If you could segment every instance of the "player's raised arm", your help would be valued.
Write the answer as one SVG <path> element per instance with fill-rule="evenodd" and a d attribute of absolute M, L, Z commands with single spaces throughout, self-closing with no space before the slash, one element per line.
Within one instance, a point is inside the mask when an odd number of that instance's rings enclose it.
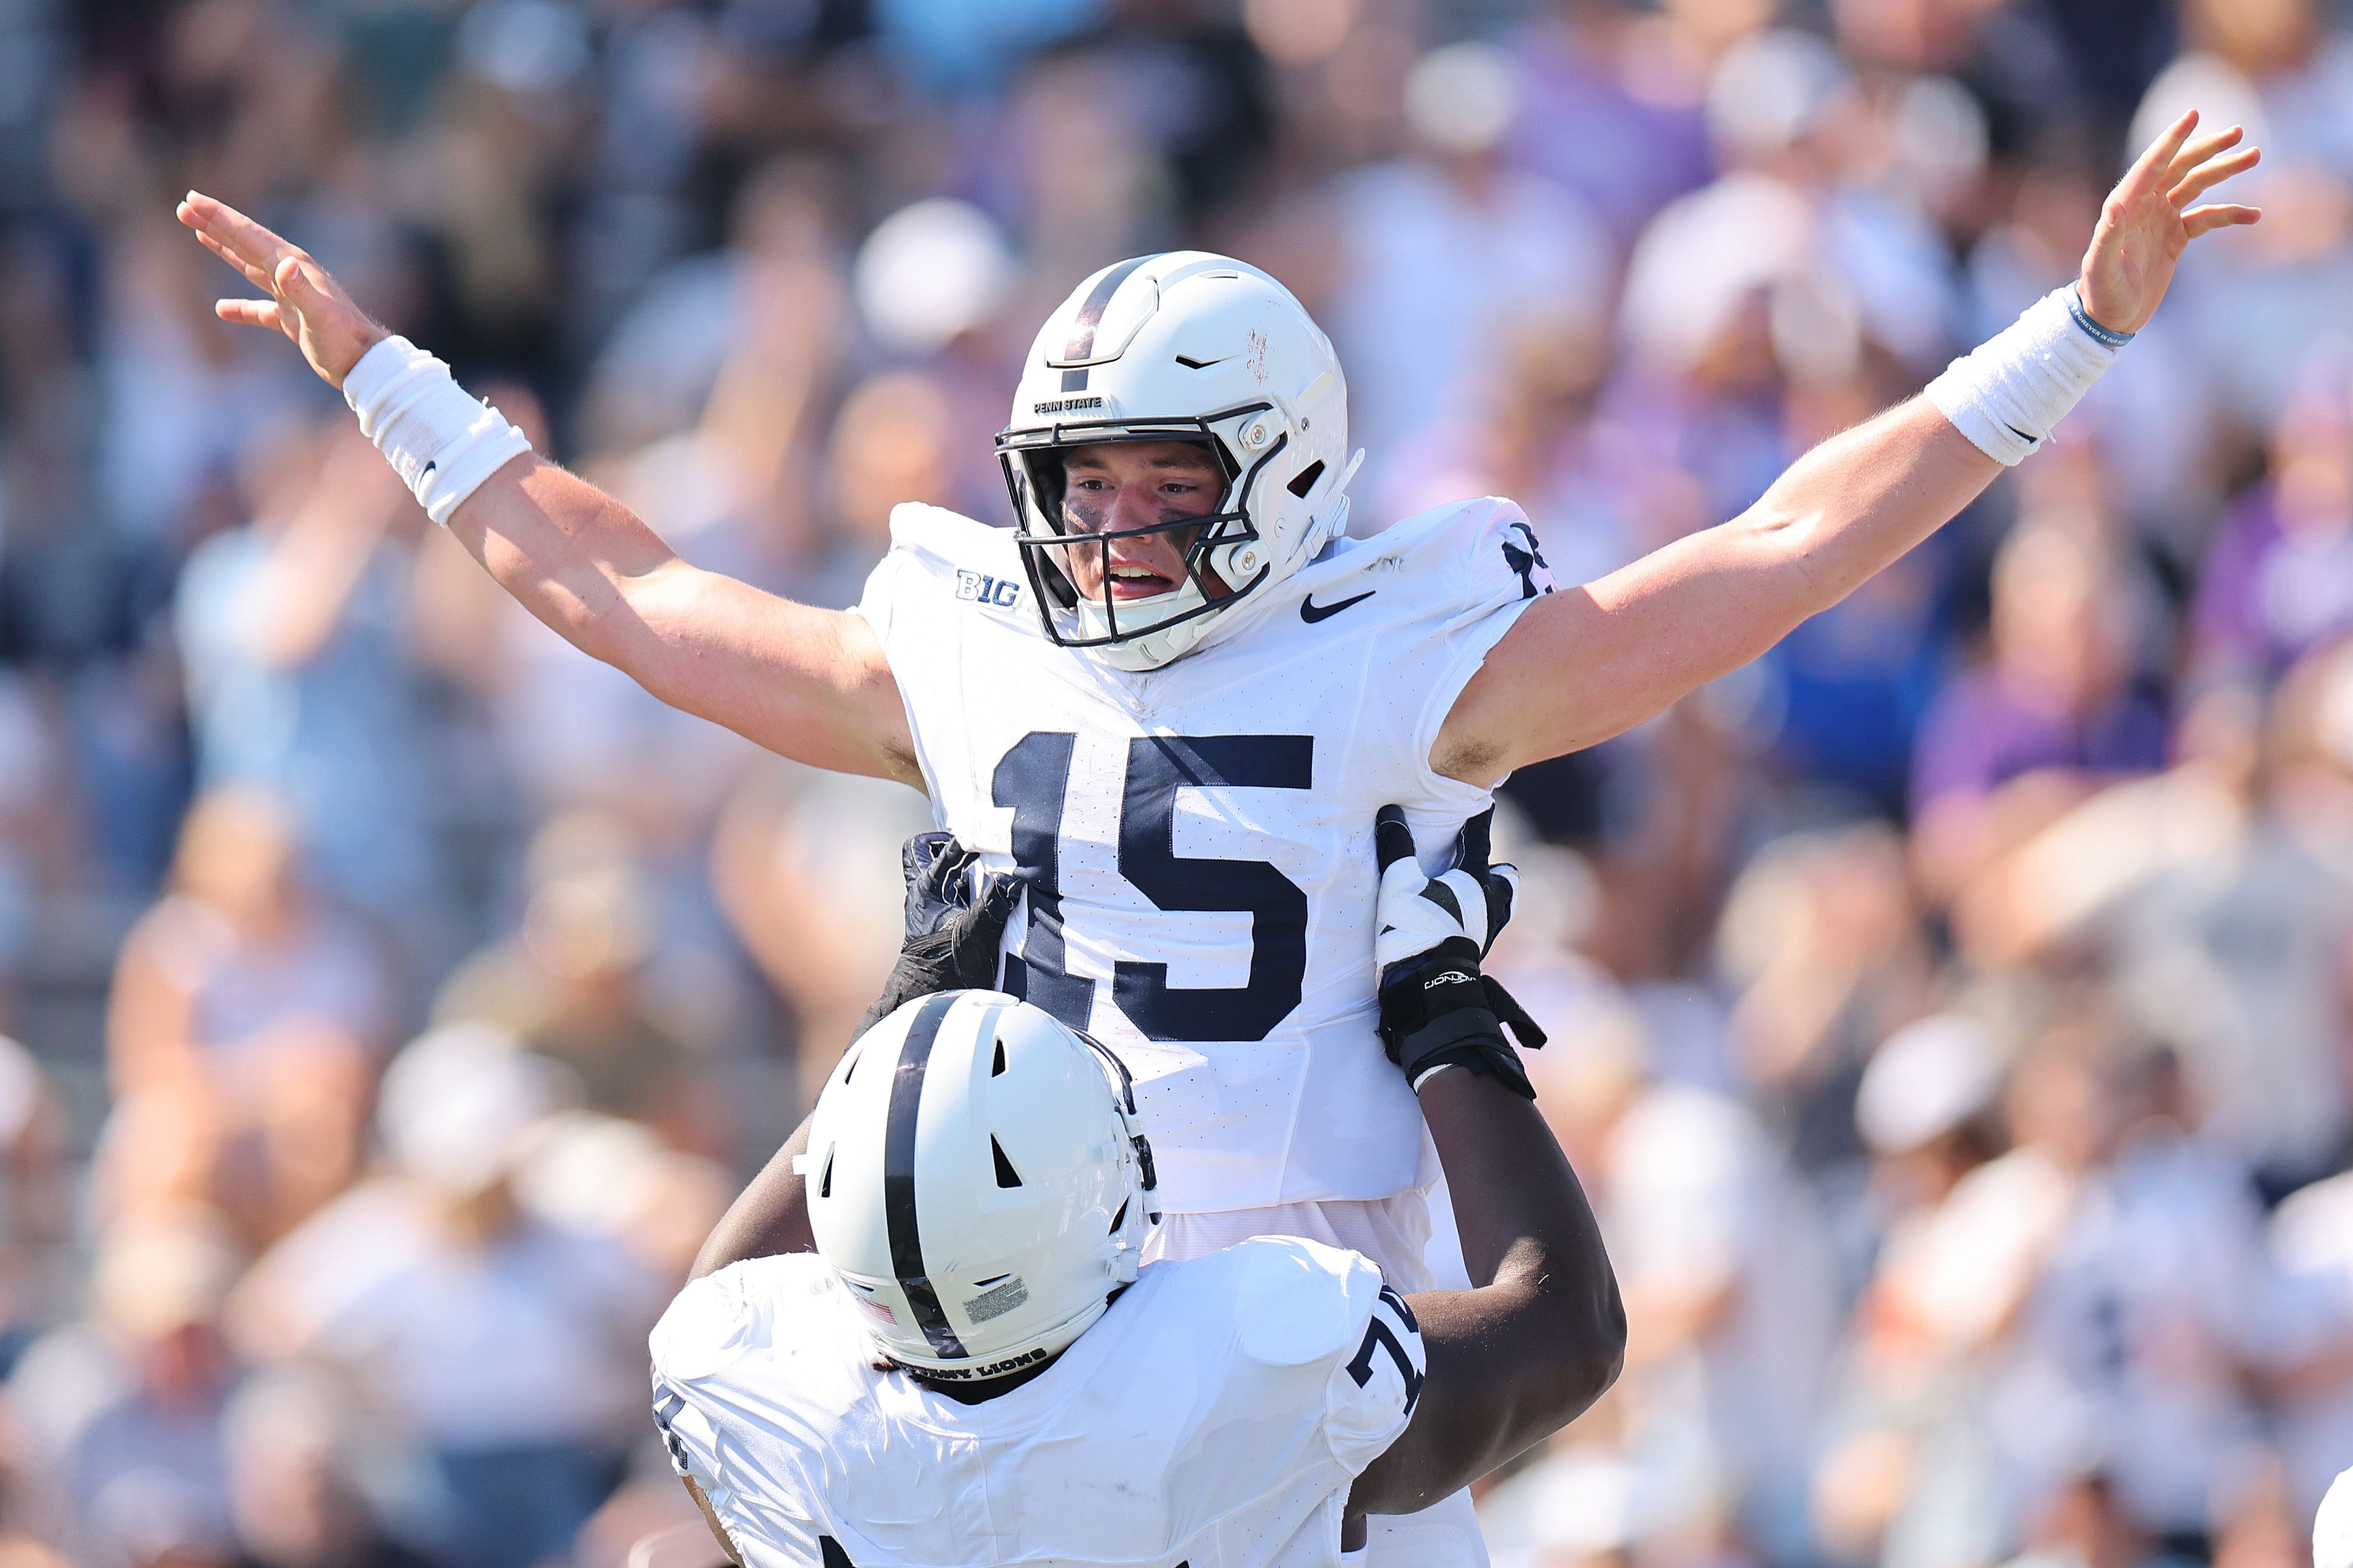
<path fill-rule="evenodd" d="M 305 252 L 225 204 L 191 191 L 176 210 L 180 221 L 268 297 L 217 301 L 222 320 L 284 332 L 321 377 L 345 393 L 367 431 L 433 518 L 448 527 L 501 584 L 538 617 L 586 652 L 624 670 L 662 700 L 734 730 L 764 746 L 815 765 L 920 783 L 902 702 L 877 638 L 860 616 L 794 604 L 682 562 L 641 520 L 601 491 L 538 456 L 504 417 L 467 397 L 440 364 L 372 321 Z"/>
<path fill-rule="evenodd" d="M 1678 541 L 1595 583 L 1533 603 L 1459 698 L 1432 751 L 1432 766 L 1451 776 L 1488 784 L 1516 766 L 1591 745 L 1634 726 L 1698 686 L 1755 658 L 1806 618 L 1831 605 L 1953 517 L 2001 471 L 2031 452 L 2159 305 L 2188 242 L 2215 228 L 2257 221 L 2257 208 L 2197 203 L 2216 184 L 2257 162 L 2236 128 L 2193 140 L 2195 112 L 2184 115 L 2135 163 L 2109 196 L 2075 284 L 2034 305 L 2015 324 L 1948 369 L 1920 396 L 1824 442 L 1798 461 L 1740 518 Z"/>
<path fill-rule="evenodd" d="M 1445 1497 L 1541 1440 L 1585 1410 L 1613 1381 L 1621 1363 L 1627 1323 L 1597 1221 L 1559 1146 L 1533 1104 L 1533 1094 L 1498 1022 L 1510 1021 L 1527 1046 L 1543 1042 L 1509 998 L 1477 971 L 1482 949 L 1509 907 L 1507 868 L 1451 871 L 1433 883 L 1419 873 L 1403 816 L 1393 807 L 1383 810 L 1376 835 L 1383 872 L 1377 923 L 1384 1039 L 1416 1090 L 1449 1184 L 1472 1290 L 1419 1293 L 1408 1299 L 1421 1331 L 1428 1368 L 1408 1429 L 1357 1478 L 1349 1498 L 1350 1515 L 1410 1513 Z"/>

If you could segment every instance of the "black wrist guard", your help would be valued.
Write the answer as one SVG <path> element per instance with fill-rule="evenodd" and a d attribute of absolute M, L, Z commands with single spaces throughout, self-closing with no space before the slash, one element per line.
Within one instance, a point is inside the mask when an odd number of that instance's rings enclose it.
<path fill-rule="evenodd" d="M 1467 937 L 1457 937 L 1389 968 L 1381 982 L 1379 1032 L 1389 1058 L 1414 1084 L 1437 1066 L 1451 1065 L 1493 1076 L 1522 1097 L 1534 1100 L 1535 1090 L 1503 1031 L 1507 1023 L 1522 1045 L 1532 1049 L 1546 1043 L 1545 1034 L 1498 983 L 1480 973 L 1478 947 Z"/>

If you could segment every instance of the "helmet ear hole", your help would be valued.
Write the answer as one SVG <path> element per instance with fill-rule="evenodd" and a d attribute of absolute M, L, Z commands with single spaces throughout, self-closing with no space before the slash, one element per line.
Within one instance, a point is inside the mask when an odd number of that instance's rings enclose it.
<path fill-rule="evenodd" d="M 1325 465 L 1320 458 L 1310 464 L 1290 481 L 1286 487 L 1293 495 L 1303 500 L 1314 488 L 1324 473 Z"/>
<path fill-rule="evenodd" d="M 1111 1222 L 1108 1233 L 1115 1235 L 1124 1227 L 1131 1200 L 1124 1198 Z"/>

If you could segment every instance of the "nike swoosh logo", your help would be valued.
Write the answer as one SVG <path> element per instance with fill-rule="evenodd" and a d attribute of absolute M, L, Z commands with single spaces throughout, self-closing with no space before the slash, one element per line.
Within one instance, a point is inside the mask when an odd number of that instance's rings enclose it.
<path fill-rule="evenodd" d="M 1323 621 L 1374 595 L 1377 591 L 1368 591 L 1328 605 L 1319 606 L 1313 602 L 1312 595 L 1303 599 L 1300 611 L 1302 619 L 1311 625 Z"/>
<path fill-rule="evenodd" d="M 424 477 L 434 473 L 438 468 L 438 460 L 427 461 L 419 474 L 420 479 Z"/>

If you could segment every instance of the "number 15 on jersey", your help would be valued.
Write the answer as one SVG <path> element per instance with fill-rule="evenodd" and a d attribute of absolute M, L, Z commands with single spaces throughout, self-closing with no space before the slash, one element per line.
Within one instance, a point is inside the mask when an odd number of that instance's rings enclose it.
<path fill-rule="evenodd" d="M 1305 735 L 1155 736 L 1129 740 L 1121 790 L 1118 873 L 1162 911 L 1243 911 L 1252 916 L 1249 982 L 1238 989 L 1171 987 L 1166 963 L 1121 960 L 1114 966 L 1113 1002 L 1146 1037 L 1163 1041 L 1261 1040 L 1300 1004 L 1304 973 L 1307 897 L 1298 885 L 1267 861 L 1177 857 L 1173 847 L 1176 802 L 1179 788 L 1312 789 L 1314 737 Z M 1065 731 L 1032 731 L 1006 752 L 992 775 L 992 803 L 1014 809 L 1011 854 L 1028 887 L 1029 931 L 1020 952 L 1007 957 L 1004 986 L 1075 1027 L 1088 1026 L 1096 981 L 1068 972 L 1059 852 L 1077 735 Z"/>

